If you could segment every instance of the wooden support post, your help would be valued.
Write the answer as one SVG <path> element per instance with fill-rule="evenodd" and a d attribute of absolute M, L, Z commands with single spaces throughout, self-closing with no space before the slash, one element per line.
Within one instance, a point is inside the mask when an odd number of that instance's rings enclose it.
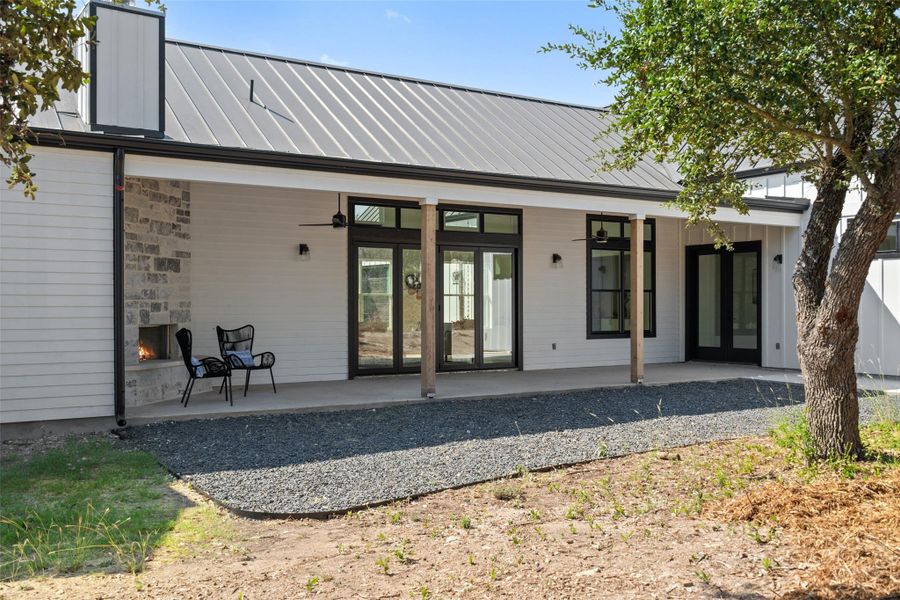
<path fill-rule="evenodd" d="M 644 215 L 633 215 L 630 220 L 631 227 L 630 246 L 630 351 L 631 382 L 641 384 L 644 379 L 644 235 Z"/>
<path fill-rule="evenodd" d="M 437 272 L 436 241 L 436 198 L 425 198 L 421 203 L 421 277 L 422 283 L 421 312 L 421 397 L 433 397 L 436 392 L 436 300 L 436 276 Z"/>

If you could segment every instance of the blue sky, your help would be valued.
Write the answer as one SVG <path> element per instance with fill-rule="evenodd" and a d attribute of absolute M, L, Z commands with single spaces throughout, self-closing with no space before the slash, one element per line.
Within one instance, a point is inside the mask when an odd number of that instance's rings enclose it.
<path fill-rule="evenodd" d="M 537 51 L 546 42 L 572 40 L 567 27 L 571 23 L 598 28 L 615 28 L 614 18 L 598 9 L 587 9 L 586 0 L 542 2 L 463 2 L 459 1 L 403 2 L 321 2 L 242 0 L 167 0 L 167 37 L 345 65 L 359 68 L 597 106 L 611 102 L 612 91 L 595 83 L 599 74 L 580 70 L 572 60 L 561 54 L 542 54 Z"/>

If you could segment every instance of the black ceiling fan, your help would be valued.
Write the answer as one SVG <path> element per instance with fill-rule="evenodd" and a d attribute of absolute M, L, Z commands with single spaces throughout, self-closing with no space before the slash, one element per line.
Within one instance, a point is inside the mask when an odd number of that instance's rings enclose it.
<path fill-rule="evenodd" d="M 572 239 L 572 241 L 591 241 L 603 244 L 608 242 L 608 233 L 603 227 L 602 220 L 600 221 L 601 225 L 599 230 L 597 234 L 589 237 Z M 601 218 L 602 218 L 602 213 L 600 214 Z"/>
<path fill-rule="evenodd" d="M 337 212 L 332 217 L 330 223 L 307 223 L 299 224 L 300 227 L 323 227 L 346 228 L 348 223 L 346 215 L 341 212 L 340 199 L 340 194 L 337 195 Z"/>

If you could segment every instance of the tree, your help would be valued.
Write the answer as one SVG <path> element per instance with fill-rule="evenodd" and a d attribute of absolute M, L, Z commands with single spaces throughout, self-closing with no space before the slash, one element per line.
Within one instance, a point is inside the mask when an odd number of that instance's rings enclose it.
<path fill-rule="evenodd" d="M 28 164 L 32 157 L 29 151 L 29 119 L 37 113 L 50 107 L 57 101 L 61 90 L 74 92 L 89 80 L 75 54 L 75 44 L 93 28 L 96 19 L 86 16 L 76 16 L 76 0 L 4 0 L 0 5 L 0 161 L 12 170 L 7 180 L 10 188 L 22 183 L 25 195 L 34 199 L 37 187 Z M 164 11 L 162 0 L 147 0 L 147 4 L 154 4 Z M 113 0 L 118 4 L 124 0 Z"/>
<path fill-rule="evenodd" d="M 29 118 L 52 105 L 59 99 L 60 90 L 74 91 L 87 81 L 88 76 L 74 52 L 75 43 L 86 34 L 93 25 L 93 20 L 86 16 L 80 17 L 75 14 L 76 0 L 14 0 L 0 4 L 0 116 L 0 160 L 12 170 L 7 182 L 10 188 L 23 183 L 25 195 L 33 199 L 36 189 L 29 163 Z"/>
<path fill-rule="evenodd" d="M 900 204 L 900 1 L 891 0 L 599 0 L 591 6 L 611 10 L 621 21 L 621 31 L 612 33 L 572 26 L 578 42 L 548 45 L 545 50 L 564 50 L 583 67 L 603 71 L 602 82 L 617 87 L 610 129 L 622 135 L 623 144 L 601 158 L 605 167 L 630 167 L 643 155 L 674 164 L 683 179 L 683 190 L 674 203 L 689 215 L 689 223 L 705 223 L 718 244 L 730 244 L 715 221 L 716 208 L 725 203 L 745 214 L 744 185 L 733 175 L 739 165 L 772 163 L 802 172 L 817 188 L 793 276 L 799 339 L 797 348 L 806 389 L 807 413 L 815 454 L 821 457 L 862 452 L 858 423 L 858 401 L 854 357 L 858 333 L 858 310 L 868 268 Z M 851 181 L 865 191 L 864 202 L 835 249 L 836 231 Z"/>

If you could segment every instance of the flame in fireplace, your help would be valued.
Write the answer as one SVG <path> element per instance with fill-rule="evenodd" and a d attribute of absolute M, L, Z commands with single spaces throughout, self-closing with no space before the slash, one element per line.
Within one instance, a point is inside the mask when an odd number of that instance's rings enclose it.
<path fill-rule="evenodd" d="M 139 361 L 149 360 L 153 358 L 153 354 L 151 350 L 143 345 L 139 343 L 138 350 L 138 357 Z"/>

